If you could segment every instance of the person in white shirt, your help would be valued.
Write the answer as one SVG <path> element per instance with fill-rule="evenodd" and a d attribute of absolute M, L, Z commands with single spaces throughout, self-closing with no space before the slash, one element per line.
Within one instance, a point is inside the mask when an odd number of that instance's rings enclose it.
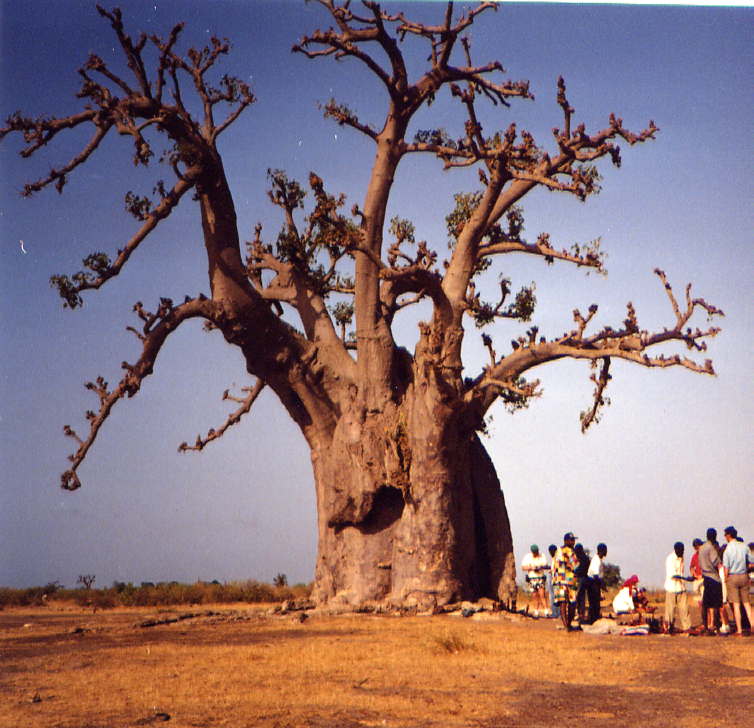
<path fill-rule="evenodd" d="M 539 549 L 537 544 L 532 544 L 530 548 L 530 552 L 526 554 L 522 560 L 521 567 L 525 574 L 526 580 L 532 592 L 532 609 L 531 614 L 536 617 L 546 617 L 548 612 L 547 601 L 545 594 L 546 580 L 546 574 L 548 567 L 546 558 L 540 554 Z"/>
<path fill-rule="evenodd" d="M 690 621 L 685 581 L 692 581 L 694 577 L 684 577 L 684 544 L 676 541 L 672 552 L 666 557 L 665 566 L 666 573 L 665 586 L 665 628 L 669 633 L 673 631 L 675 617 L 677 613 L 683 633 L 688 631 L 691 625 Z"/>
<path fill-rule="evenodd" d="M 613 609 L 616 615 L 627 614 L 634 612 L 635 608 L 633 597 L 638 580 L 638 576 L 633 575 L 623 583 L 622 587 L 615 596 L 612 603 Z"/>
<path fill-rule="evenodd" d="M 588 621 L 591 625 L 601 617 L 601 603 L 602 591 L 604 584 L 604 559 L 607 554 L 607 546 L 603 543 L 598 543 L 596 555 L 592 557 L 587 571 L 589 608 L 588 615 Z"/>

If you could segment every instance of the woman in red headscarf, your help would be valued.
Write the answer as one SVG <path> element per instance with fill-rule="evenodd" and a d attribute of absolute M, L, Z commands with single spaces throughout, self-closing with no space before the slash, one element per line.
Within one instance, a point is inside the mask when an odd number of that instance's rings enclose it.
<path fill-rule="evenodd" d="M 632 575 L 624 582 L 622 587 L 613 600 L 613 609 L 616 615 L 623 614 L 629 614 L 635 611 L 634 597 L 636 593 L 637 585 L 639 580 L 637 575 Z"/>

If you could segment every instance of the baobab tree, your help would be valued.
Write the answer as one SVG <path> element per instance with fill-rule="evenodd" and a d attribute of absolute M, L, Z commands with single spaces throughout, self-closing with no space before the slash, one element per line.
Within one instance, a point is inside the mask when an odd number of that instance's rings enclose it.
<path fill-rule="evenodd" d="M 508 602 L 516 591 L 509 521 L 497 474 L 479 438 L 489 409 L 499 400 L 515 410 L 539 394 L 538 382 L 527 378 L 534 368 L 563 359 L 582 359 L 590 363 L 594 402 L 581 416 L 584 430 L 599 417 L 614 358 L 649 368 L 677 367 L 713 375 L 712 363 L 680 355 L 655 354 L 659 346 L 675 343 L 698 355 L 719 329 L 690 324 L 695 313 L 723 314 L 686 288 L 684 298 L 677 297 L 663 271 L 655 271 L 669 302 L 669 325 L 656 333 L 642 329 L 629 302 L 625 319 L 614 326 L 595 326 L 596 305 L 573 313 L 573 323 L 561 336 L 543 337 L 535 324 L 503 347 L 496 339 L 496 322 L 532 322 L 536 300 L 531 286 L 513 293 L 508 278 L 500 276 L 498 300 L 484 301 L 477 282 L 515 254 L 604 272 L 604 259 L 598 245 L 561 247 L 544 234 L 531 241 L 523 236 L 522 198 L 539 187 L 585 200 L 598 190 L 600 160 L 620 165 L 620 139 L 632 146 L 653 140 L 658 130 L 652 121 L 642 132 L 632 132 L 614 115 L 596 132 L 576 123 L 563 79 L 554 91 L 562 114 L 547 146 L 513 124 L 501 131 L 485 131 L 478 115 L 479 104 L 510 105 L 515 99 L 534 99 L 527 82 L 505 80 L 499 61 L 475 65 L 466 30 L 495 5 L 486 1 L 456 17 L 451 3 L 437 25 L 421 23 L 366 0 L 355 10 L 348 1 L 319 0 L 331 26 L 302 38 L 292 49 L 310 59 L 348 58 L 364 65 L 385 91 L 383 125 L 368 125 L 355 111 L 333 99 L 324 106 L 325 117 L 366 137 L 374 146 L 365 198 L 347 211 L 344 196 L 327 190 L 324 180 L 312 172 L 307 189 L 280 170 L 268 170 L 271 202 L 281 209 L 282 231 L 271 239 L 259 224 L 244 247 L 217 139 L 257 100 L 244 81 L 225 75 L 211 82 L 230 44 L 214 38 L 208 47 L 180 52 L 181 23 L 165 37 L 128 35 L 119 10 L 97 9 L 112 26 L 130 74 L 120 75 L 94 54 L 80 70 L 82 111 L 65 117 L 11 115 L 0 136 L 21 135 L 26 158 L 47 147 L 66 129 L 91 128 L 91 138 L 71 160 L 23 188 L 27 196 L 53 185 L 60 193 L 70 175 L 93 159 L 104 138 L 114 132 L 132 140 L 135 164 L 148 166 L 161 139 L 169 144 L 159 160 L 174 180 L 155 184 L 153 199 L 128 192 L 125 204 L 140 226 L 116 254 L 91 253 L 78 273 L 51 277 L 66 307 L 77 308 L 88 294 L 119 274 L 152 231 L 187 197 L 198 203 L 208 267 L 209 293 L 176 302 L 162 297 L 153 311 L 140 302 L 134 306 L 141 352 L 112 389 L 102 377 L 86 385 L 99 397 L 99 408 L 87 412 L 88 432 L 82 436 L 67 425 L 64 431 L 78 443 L 61 485 L 71 491 L 81 486 L 78 471 L 118 400 L 136 395 L 169 336 L 188 319 L 201 319 L 241 352 L 253 382 L 239 394 L 224 393 L 239 406 L 224 422 L 180 451 L 202 450 L 248 414 L 264 386 L 274 392 L 310 446 L 317 500 L 319 540 L 314 592 L 316 599 L 356 605 L 374 601 L 431 606 L 485 595 Z M 446 219 L 451 246 L 447 261 L 439 258 L 438 246 L 417 240 L 410 220 L 386 217 L 396 172 L 415 155 L 434 155 L 445 169 L 477 168 L 478 190 L 458 196 Z M 461 129 L 455 137 L 441 128 L 410 131 L 412 120 L 445 89 L 457 103 Z M 490 362 L 478 372 L 464 372 L 462 347 L 469 325 L 492 328 L 482 335 Z M 395 315 L 421 302 L 430 313 L 418 326 L 413 351 L 395 343 Z M 428 57 L 426 71 L 411 79 L 404 49 L 408 43 L 425 44 Z"/>

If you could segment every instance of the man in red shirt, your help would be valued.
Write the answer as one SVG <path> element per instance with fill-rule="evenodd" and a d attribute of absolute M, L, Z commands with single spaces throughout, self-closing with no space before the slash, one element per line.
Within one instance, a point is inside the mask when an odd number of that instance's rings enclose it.
<path fill-rule="evenodd" d="M 690 561 L 689 568 L 690 574 L 694 580 L 692 587 L 692 592 L 696 595 L 697 601 L 697 606 L 701 607 L 703 583 L 703 577 L 701 569 L 699 565 L 699 550 L 703 543 L 700 538 L 694 538 L 693 543 L 694 553 Z"/>

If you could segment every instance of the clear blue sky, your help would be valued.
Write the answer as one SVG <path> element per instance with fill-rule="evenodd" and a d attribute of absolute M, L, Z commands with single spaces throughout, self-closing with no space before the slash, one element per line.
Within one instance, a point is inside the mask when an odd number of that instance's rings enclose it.
<path fill-rule="evenodd" d="M 734 523 L 747 540 L 754 540 L 752 333 L 754 320 L 751 174 L 752 9 L 533 4 L 511 4 L 481 18 L 472 33 L 475 60 L 501 60 L 512 78 L 530 78 L 537 101 L 483 111 L 486 128 L 506 128 L 513 119 L 544 142 L 561 117 L 554 98 L 557 76 L 564 75 L 577 121 L 600 128 L 613 110 L 638 132 L 653 118 L 661 130 L 655 142 L 624 151 L 622 169 L 603 166 L 603 192 L 585 204 L 543 191 L 525 202 L 528 236 L 547 231 L 562 246 L 602 236 L 610 276 L 604 279 L 539 261 L 505 258 L 514 287 L 536 279 L 539 307 L 535 319 L 545 336 L 559 334 L 571 325 L 571 310 L 599 303 L 601 323 L 620 323 L 628 300 L 635 304 L 641 325 L 652 330 L 674 321 L 652 268 L 663 267 L 679 295 L 690 280 L 694 293 L 725 310 L 724 331 L 710 346 L 718 377 L 706 377 L 683 370 L 652 371 L 615 363 L 610 406 L 597 428 L 582 436 L 578 416 L 592 392 L 585 363 L 557 363 L 539 371 L 546 395 L 516 416 L 495 410 L 488 446 L 498 469 L 510 515 L 518 560 L 533 541 L 545 546 L 572 529 L 588 548 L 607 541 L 609 559 L 650 584 L 661 584 L 664 558 L 674 543 Z M 17 194 L 23 184 L 70 158 L 80 140 L 71 135 L 39 158 L 20 160 L 15 138 L 0 143 L 0 345 L 0 585 L 25 586 L 58 580 L 71 587 L 80 573 L 93 573 L 102 587 L 114 581 L 271 578 L 282 571 L 294 582 L 312 579 L 316 545 L 313 479 L 304 439 L 268 392 L 244 422 L 200 454 L 178 455 L 177 444 L 222 423 L 229 410 L 220 398 L 224 388 L 248 384 L 240 355 L 217 336 L 186 325 L 170 340 L 137 398 L 120 403 L 81 469 L 83 489 L 69 494 L 57 486 L 71 448 L 63 424 L 85 431 L 83 414 L 95 401 L 82 385 L 100 374 L 117 383 L 121 361 L 137 358 L 138 342 L 124 327 L 133 324 L 132 304 L 208 291 L 197 210 L 188 202 L 141 247 L 122 275 L 86 298 L 82 311 L 64 310 L 48 276 L 78 270 L 82 257 L 94 250 L 115 251 L 133 233 L 135 221 L 123 211 L 124 193 L 149 193 L 161 170 L 132 168 L 130 142 L 114 137 L 71 179 L 62 196 L 49 189 L 28 200 Z M 334 96 L 370 119 L 379 118 L 384 93 L 354 62 L 309 61 L 289 49 L 297 39 L 328 21 L 314 2 L 128 1 L 124 13 L 128 29 L 166 34 L 176 20 L 187 21 L 182 48 L 217 35 L 234 41 L 226 70 L 250 81 L 259 100 L 226 135 L 222 147 L 245 239 L 259 219 L 273 235 L 281 222 L 265 198 L 266 168 L 282 168 L 301 180 L 315 170 L 331 189 L 361 203 L 372 153 L 365 140 L 322 119 L 316 104 Z M 90 51 L 118 60 L 111 31 L 90 2 L 2 1 L 0 112 L 69 114 L 76 110 L 77 70 Z M 419 238 L 445 249 L 445 219 L 455 191 L 473 189 L 473 174 L 442 173 L 437 162 L 424 158 L 401 167 L 390 212 L 414 219 Z M 463 118 L 444 97 L 417 126 L 442 126 L 457 134 Z M 474 330 L 467 345 L 467 372 L 473 376 L 486 359 Z M 412 2 L 410 11 L 425 20 L 442 16 L 442 5 Z M 502 346 L 520 330 L 509 324 L 491 332 Z M 410 345 L 415 331 L 409 316 L 399 334 Z M 423 49 L 410 55 L 420 69 Z"/>

